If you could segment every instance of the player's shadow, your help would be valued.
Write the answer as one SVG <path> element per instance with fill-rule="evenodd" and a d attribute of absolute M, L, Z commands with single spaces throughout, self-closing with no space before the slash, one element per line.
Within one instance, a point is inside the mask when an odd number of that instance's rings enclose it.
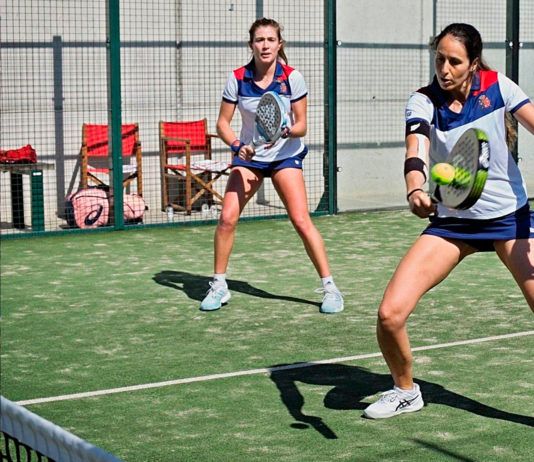
<path fill-rule="evenodd" d="M 305 399 L 298 387 L 298 383 L 331 387 L 324 397 L 324 404 L 326 408 L 339 410 L 362 410 L 370 404 L 364 401 L 365 398 L 392 388 L 392 381 L 390 375 L 373 373 L 362 367 L 332 364 L 310 365 L 306 363 L 296 364 L 272 366 L 270 377 L 280 392 L 281 399 L 291 416 L 296 421 L 290 426 L 297 429 L 313 428 L 327 439 L 337 439 L 337 435 L 323 420 L 320 416 L 309 415 L 304 412 Z M 430 403 L 445 405 L 464 410 L 484 417 L 504 420 L 528 426 L 534 427 L 534 417 L 507 412 L 484 404 L 467 397 L 448 390 L 439 384 L 420 380 L 415 381 L 420 385 L 426 405 Z"/>
<path fill-rule="evenodd" d="M 153 279 L 156 283 L 182 291 L 190 298 L 194 300 L 201 301 L 205 296 L 212 278 L 200 275 L 179 271 L 173 271 L 167 270 L 156 274 Z M 318 307 L 321 306 L 319 302 L 309 300 L 280 294 L 276 294 L 268 292 L 253 286 L 247 282 L 231 279 L 227 279 L 228 288 L 232 292 L 239 292 L 248 295 L 261 298 L 282 300 L 293 303 L 307 304 Z"/>

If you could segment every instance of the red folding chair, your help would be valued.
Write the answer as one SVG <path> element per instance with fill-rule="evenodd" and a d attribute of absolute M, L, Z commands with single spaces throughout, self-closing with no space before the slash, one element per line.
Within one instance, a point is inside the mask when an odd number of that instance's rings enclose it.
<path fill-rule="evenodd" d="M 81 159 L 81 188 L 87 188 L 89 183 L 100 185 L 109 185 L 110 177 L 109 158 L 110 154 L 108 146 L 108 125 L 90 124 L 83 124 L 82 129 L 82 146 L 80 151 Z M 132 181 L 136 180 L 137 194 L 143 195 L 142 176 L 142 157 L 141 146 L 139 140 L 139 131 L 138 124 L 124 124 L 121 126 L 122 140 L 123 172 L 123 187 L 128 189 Z"/>
<path fill-rule="evenodd" d="M 181 210 L 190 215 L 194 207 L 199 208 L 201 203 L 222 203 L 223 196 L 215 189 L 214 184 L 221 176 L 229 174 L 230 163 L 213 161 L 212 156 L 212 139 L 219 136 L 207 132 L 207 118 L 202 120 L 169 122 L 160 121 L 159 125 L 160 141 L 160 153 L 162 200 L 162 211 L 170 204 L 176 210 Z M 170 183 L 173 179 L 178 182 L 178 190 L 172 190 Z"/>

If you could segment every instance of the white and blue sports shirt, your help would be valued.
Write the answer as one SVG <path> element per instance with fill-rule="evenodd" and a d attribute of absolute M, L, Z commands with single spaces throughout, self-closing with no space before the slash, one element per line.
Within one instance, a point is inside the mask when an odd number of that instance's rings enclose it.
<path fill-rule="evenodd" d="M 243 143 L 250 144 L 253 138 L 256 108 L 262 95 L 270 90 L 279 94 L 289 115 L 289 127 L 293 122 L 291 104 L 307 96 L 308 90 L 304 79 L 301 73 L 293 68 L 279 62 L 277 63 L 273 82 L 265 89 L 260 88 L 253 80 L 254 63 L 252 62 L 233 71 L 228 78 L 222 97 L 224 101 L 233 104 L 237 104 L 242 120 L 242 125 L 239 137 Z M 271 148 L 266 149 L 262 146 L 257 147 L 253 160 L 263 162 L 270 162 L 282 160 L 299 154 L 305 147 L 300 138 L 279 139 Z"/>
<path fill-rule="evenodd" d="M 527 203 L 528 198 L 525 184 L 519 169 L 512 156 L 506 143 L 505 112 L 513 113 L 530 101 L 526 94 L 514 82 L 504 75 L 496 71 L 480 70 L 474 77 L 469 95 L 460 113 L 456 113 L 449 109 L 447 102 L 447 94 L 439 85 L 435 77 L 431 84 L 418 90 L 411 95 L 406 106 L 405 118 L 407 124 L 419 121 L 425 121 L 431 126 L 430 145 L 430 168 L 436 163 L 445 161 L 457 140 L 469 128 L 477 128 L 483 130 L 489 138 L 490 154 L 490 163 L 487 182 L 480 198 L 472 207 L 466 210 L 454 210 L 438 204 L 438 216 L 443 217 L 452 217 L 476 219 L 492 219 L 512 213 Z"/>

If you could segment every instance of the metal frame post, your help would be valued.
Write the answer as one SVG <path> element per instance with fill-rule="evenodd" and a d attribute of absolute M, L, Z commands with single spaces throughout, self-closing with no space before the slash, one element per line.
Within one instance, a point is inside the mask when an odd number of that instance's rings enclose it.
<path fill-rule="evenodd" d="M 115 229 L 124 229 L 123 203 L 122 138 L 121 125 L 122 125 L 121 102 L 121 77 L 120 54 L 120 0 L 106 0 L 106 4 L 107 22 L 106 27 L 107 39 L 106 43 L 107 47 L 108 105 L 108 117 L 109 135 L 111 154 L 111 169 L 112 175 L 110 200 Z"/>
<path fill-rule="evenodd" d="M 520 0 L 507 0 L 506 7 L 506 75 L 517 84 L 519 79 L 519 51 L 521 45 L 519 39 L 520 17 Z M 519 157 L 516 143 L 511 149 L 512 155 L 517 164 Z M 514 120 L 515 129 L 517 129 L 517 121 Z"/>
<path fill-rule="evenodd" d="M 336 27 L 336 0 L 325 0 L 324 8 L 325 32 L 324 57 L 325 65 L 325 85 L 324 89 L 325 97 L 325 128 L 324 132 L 325 146 L 325 178 L 327 179 L 328 197 L 328 213 L 332 214 L 336 214 L 338 210 L 337 197 L 337 175 L 338 171 L 337 162 L 337 126 L 336 122 L 337 102 L 337 81 L 336 77 L 337 69 L 337 50 Z"/>

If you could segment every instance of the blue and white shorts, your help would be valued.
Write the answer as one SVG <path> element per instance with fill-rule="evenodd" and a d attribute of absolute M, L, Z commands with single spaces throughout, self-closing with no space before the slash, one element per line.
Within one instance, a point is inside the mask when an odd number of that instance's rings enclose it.
<path fill-rule="evenodd" d="M 484 220 L 449 218 L 431 217 L 429 226 L 421 233 L 451 239 L 461 240 L 480 251 L 494 251 L 494 241 L 534 238 L 534 211 L 530 211 L 529 203 L 512 213 L 495 219 Z"/>
<path fill-rule="evenodd" d="M 260 171 L 264 177 L 271 177 L 272 172 L 275 171 L 287 168 L 293 168 L 302 169 L 303 160 L 309 152 L 306 146 L 299 154 L 279 161 L 268 162 L 250 161 L 246 161 L 235 155 L 232 161 L 232 167 L 240 166 L 241 167 L 245 167 L 251 169 L 255 169 Z"/>

